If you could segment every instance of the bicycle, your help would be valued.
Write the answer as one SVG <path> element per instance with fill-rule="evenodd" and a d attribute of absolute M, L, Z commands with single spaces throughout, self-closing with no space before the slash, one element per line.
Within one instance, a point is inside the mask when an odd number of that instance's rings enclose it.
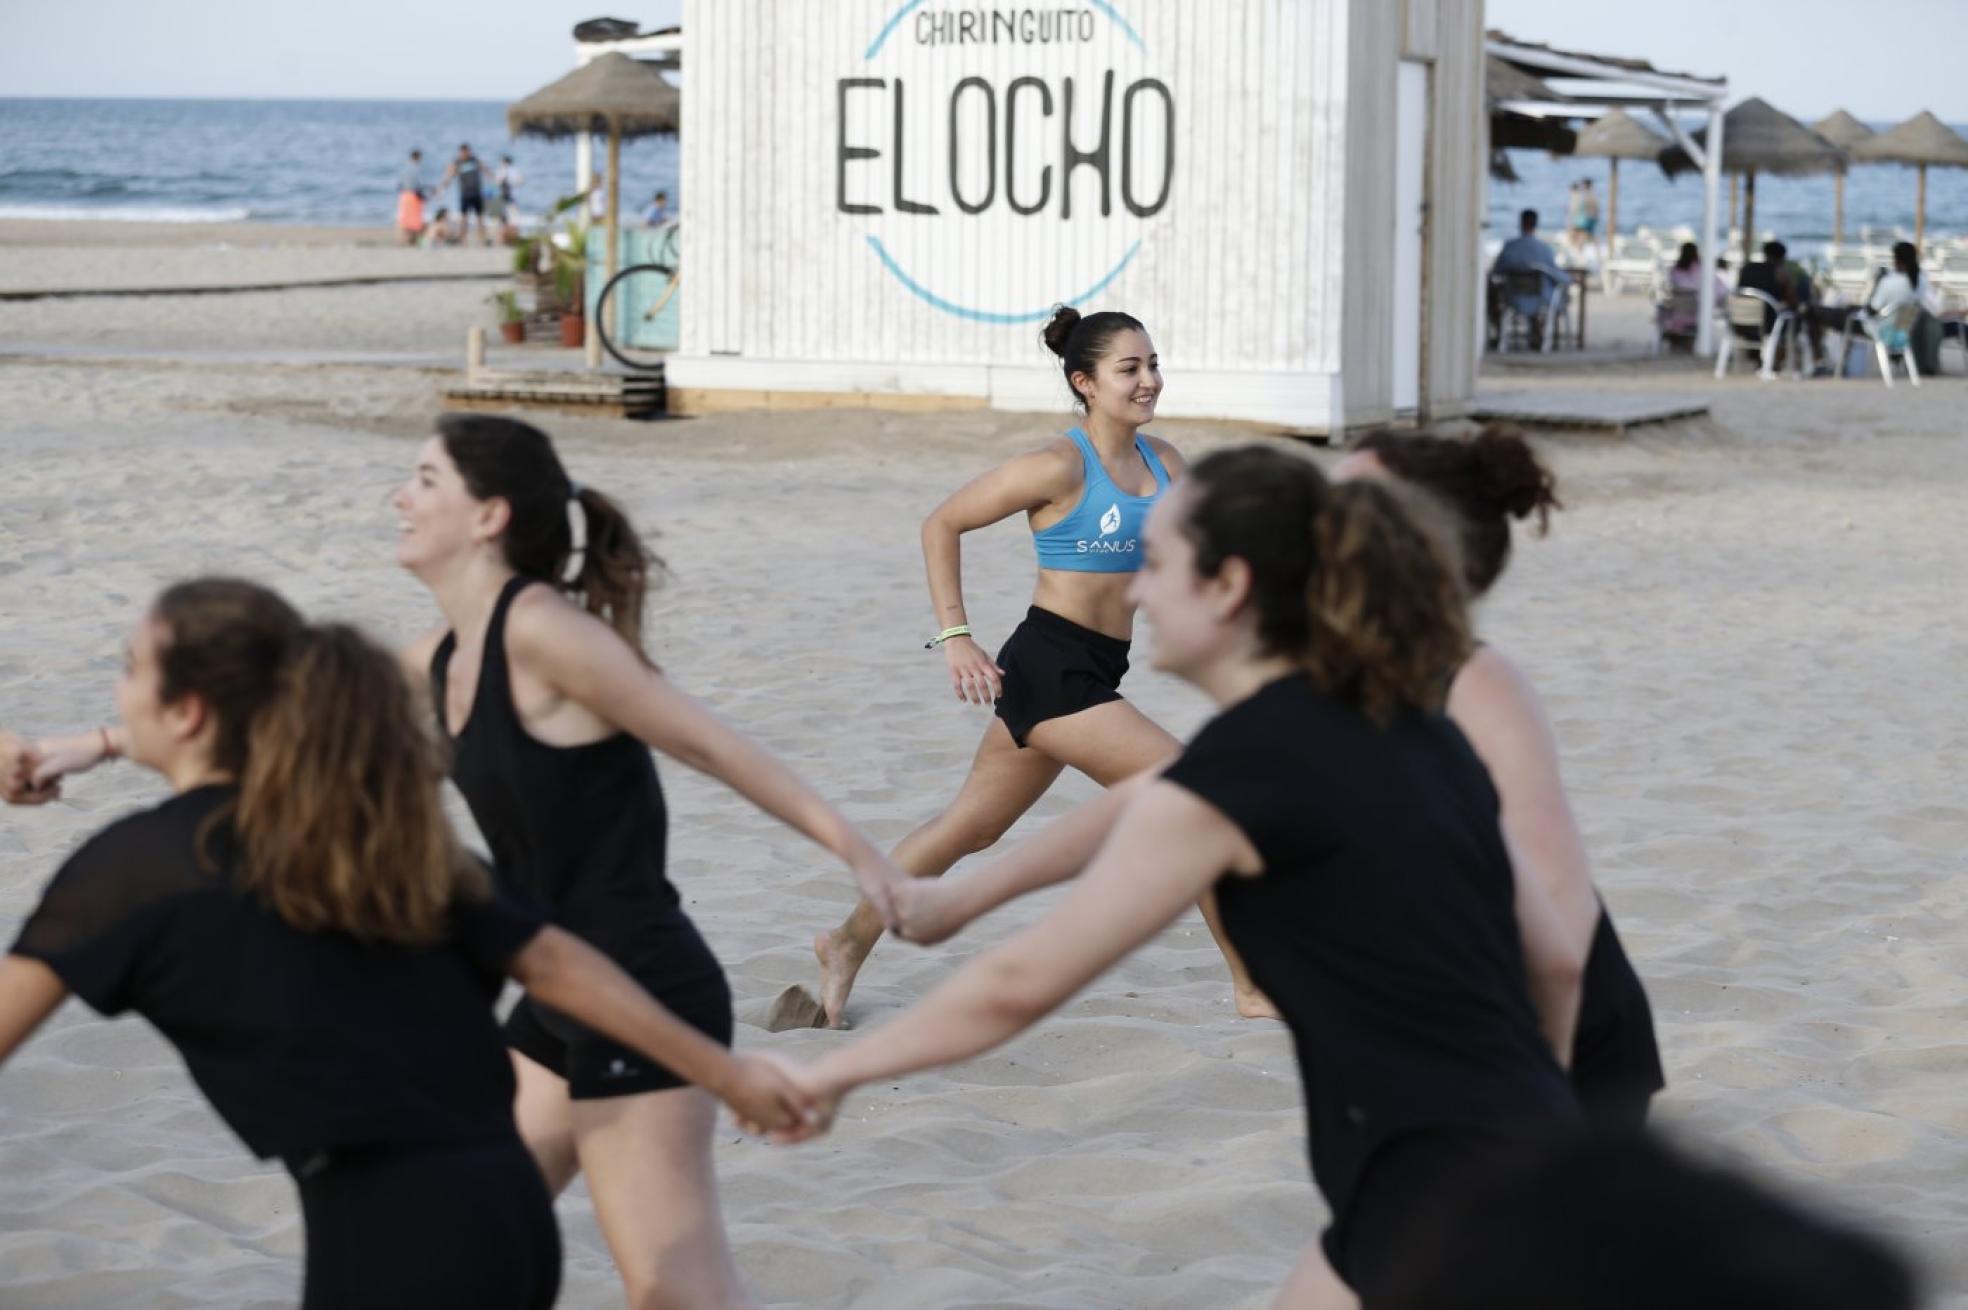
<path fill-rule="evenodd" d="M 632 370 L 655 371 L 667 352 L 634 344 L 638 328 L 652 323 L 666 308 L 677 293 L 680 276 L 678 229 L 673 223 L 664 233 L 656 246 L 654 261 L 630 265 L 617 272 L 603 287 L 596 301 L 596 330 L 600 343 L 610 356 Z"/>

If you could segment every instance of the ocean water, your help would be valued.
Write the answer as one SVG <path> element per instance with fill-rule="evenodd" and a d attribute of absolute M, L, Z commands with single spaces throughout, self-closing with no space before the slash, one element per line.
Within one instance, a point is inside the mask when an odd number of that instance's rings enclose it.
<path fill-rule="evenodd" d="M 178 222 L 254 221 L 305 224 L 390 225 L 394 217 L 396 177 L 412 146 L 422 149 L 429 180 L 435 183 L 460 143 L 468 142 L 489 168 L 510 153 L 525 177 L 516 199 L 523 211 L 537 215 L 574 188 L 574 142 L 507 137 L 503 102 L 425 101 L 299 101 L 0 99 L 0 217 Z M 622 143 L 622 205 L 639 213 L 658 188 L 677 200 L 677 140 L 666 136 Z M 455 185 L 438 203 L 457 208 Z M 605 161 L 605 149 L 596 148 L 597 167 Z"/>
<path fill-rule="evenodd" d="M 1487 236 L 1496 239 L 1515 234 L 1519 210 L 1539 209 L 1542 227 L 1555 231 L 1564 225 L 1569 184 L 1588 177 L 1600 202 L 1603 232 L 1609 175 L 1608 161 L 1599 158 L 1553 157 L 1538 151 L 1511 150 L 1507 154 L 1520 180 L 1514 184 L 1491 181 Z M 1796 254 L 1812 253 L 1833 239 L 1834 183 L 1832 176 L 1789 178 L 1757 176 L 1755 223 L 1758 233 L 1773 232 Z M 1671 182 L 1655 164 L 1643 161 L 1620 161 L 1619 231 L 1630 234 L 1640 224 L 1662 231 L 1684 225 L 1700 231 L 1703 202 L 1702 180 L 1698 174 L 1685 174 Z M 1846 174 L 1845 229 L 1847 243 L 1856 242 L 1864 225 L 1874 229 L 1875 240 L 1891 240 L 1886 234 L 1898 227 L 1910 240 L 1914 225 L 1918 173 L 1913 168 L 1892 164 L 1860 164 Z M 1929 241 L 1968 233 L 1968 169 L 1930 168 L 1928 174 L 1927 231 Z M 1719 201 L 1718 231 L 1728 228 L 1729 181 L 1725 174 Z M 1876 131 L 1892 124 L 1873 123 Z"/>
<path fill-rule="evenodd" d="M 536 214 L 573 188 L 573 144 L 507 137 L 503 102 L 127 100 L 0 99 L 0 217 L 389 225 L 394 215 L 394 179 L 411 146 L 421 147 L 433 182 L 460 142 L 469 142 L 488 165 L 510 152 L 527 179 L 518 196 L 522 210 Z M 1591 176 L 1605 206 L 1607 162 L 1511 151 L 1520 182 L 1491 184 L 1487 235 L 1496 240 L 1514 231 L 1519 209 L 1537 207 L 1551 229 L 1563 223 L 1567 184 Z M 1756 227 L 1775 231 L 1800 254 L 1832 239 L 1832 179 L 1758 179 Z M 1652 163 L 1621 163 L 1620 229 L 1700 227 L 1702 191 L 1696 175 L 1670 182 Z M 1846 191 L 1846 234 L 1855 239 L 1861 227 L 1912 230 L 1916 180 L 1911 168 L 1868 164 L 1849 173 Z M 658 187 L 677 199 L 677 140 L 657 138 L 623 143 L 623 204 L 639 211 Z M 1968 233 L 1968 170 L 1936 169 L 1929 174 L 1928 231 L 1935 236 Z M 455 191 L 440 202 L 456 206 Z"/>

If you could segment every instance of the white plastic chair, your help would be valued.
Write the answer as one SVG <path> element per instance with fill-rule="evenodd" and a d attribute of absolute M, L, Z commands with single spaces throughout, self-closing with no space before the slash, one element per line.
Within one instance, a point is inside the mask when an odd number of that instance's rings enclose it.
<path fill-rule="evenodd" d="M 1619 295 L 1629 286 L 1639 287 L 1647 294 L 1654 294 L 1660 286 L 1663 252 L 1657 241 L 1645 236 L 1616 238 L 1602 267 L 1602 288 L 1609 295 Z"/>
<path fill-rule="evenodd" d="M 1730 295 L 1722 306 L 1715 375 L 1718 380 L 1725 376 L 1732 358 L 1739 352 L 1755 354 L 1759 360 L 1758 378 L 1775 380 L 1774 362 L 1784 337 L 1794 321 L 1794 315 L 1772 296 L 1751 288 L 1739 288 Z M 1774 319 L 1766 328 L 1766 317 L 1774 312 Z"/>
<path fill-rule="evenodd" d="M 1653 349 L 1655 354 L 1663 353 L 1670 335 L 1664 328 L 1669 320 L 1693 325 L 1701 314 L 1700 290 L 1696 288 L 1671 288 L 1664 285 L 1655 298 L 1653 325 L 1654 331 Z M 1684 332 L 1678 332 L 1672 335 L 1692 338 L 1697 334 L 1692 326 Z"/>
<path fill-rule="evenodd" d="M 1910 381 L 1915 388 L 1922 384 L 1912 350 L 1910 335 L 1923 308 L 1917 301 L 1902 301 L 1882 313 L 1858 312 L 1848 318 L 1844 339 L 1849 355 L 1849 344 L 1854 333 L 1872 341 L 1884 384 L 1890 389 L 1894 384 L 1891 362 L 1896 355 L 1903 363 Z"/>
<path fill-rule="evenodd" d="M 1569 287 L 1562 284 L 1555 287 L 1549 276 L 1536 270 L 1520 269 L 1491 274 L 1490 292 L 1500 306 L 1497 347 L 1498 354 L 1509 353 L 1514 332 L 1521 334 L 1528 347 L 1535 328 L 1540 338 L 1540 349 L 1547 354 L 1553 351 L 1558 334 L 1565 330 L 1569 319 Z M 1535 315 L 1527 315 L 1517 308 L 1516 301 L 1533 297 L 1542 297 L 1543 309 Z"/>

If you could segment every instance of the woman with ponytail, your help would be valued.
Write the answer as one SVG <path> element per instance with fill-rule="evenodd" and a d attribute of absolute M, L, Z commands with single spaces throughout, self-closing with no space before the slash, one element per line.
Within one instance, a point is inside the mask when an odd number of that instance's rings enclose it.
<path fill-rule="evenodd" d="M 1580 962 L 1583 984 L 1569 1066 L 1570 1078 L 1589 1115 L 1601 1129 L 1630 1132 L 1644 1123 L 1652 1096 L 1665 1085 L 1648 998 L 1591 881 L 1588 859 L 1563 786 L 1554 734 L 1540 698 L 1522 671 L 1497 647 L 1480 643 L 1456 671 L 1447 699 L 1447 711 L 1488 769 L 1501 801 L 1501 821 L 1519 857 L 1517 872 L 1534 880 L 1556 912 L 1565 951 Z M 1550 511 L 1559 507 L 1552 475 L 1516 430 L 1492 425 L 1468 441 L 1424 433 L 1373 432 L 1361 437 L 1336 469 L 1336 477 L 1394 477 L 1433 496 L 1453 513 L 1459 525 L 1465 582 L 1472 597 L 1486 595 L 1509 562 L 1512 519 L 1546 532 Z"/>
<path fill-rule="evenodd" d="M 862 834 L 775 758 L 727 726 L 665 677 L 642 651 L 642 604 L 655 562 L 621 508 L 610 497 L 572 481 L 546 435 L 522 421 L 447 413 L 393 500 L 402 520 L 397 560 L 429 588 L 446 621 L 404 657 L 416 677 L 428 680 L 439 726 L 452 748 L 452 774 L 489 845 L 500 884 L 544 904 L 557 924 L 596 946 L 713 1043 L 728 1047 L 734 1029 L 724 971 L 684 910 L 666 874 L 667 811 L 649 747 L 709 774 L 839 857 L 883 911 L 894 867 Z M 556 1194 L 583 1172 L 631 1304 L 734 1307 L 748 1304 L 725 1237 L 712 1162 L 713 1101 L 682 1067 L 650 1060 L 570 1017 L 552 999 L 529 992 L 505 1026 L 517 1074 L 519 1127 Z"/>
<path fill-rule="evenodd" d="M 1277 1306 L 1346 1306 L 1373 1296 L 1399 1260 L 1403 1224 L 1454 1176 L 1568 1130 L 1580 1114 L 1530 1000 L 1509 858 L 1486 771 L 1440 708 L 1449 673 L 1468 656 L 1469 640 L 1454 552 L 1380 484 L 1331 485 L 1307 459 L 1255 446 L 1202 459 L 1148 520 L 1145 565 L 1130 590 L 1156 631 L 1155 663 L 1208 693 L 1220 711 L 1161 773 L 1089 802 L 1025 847 L 1024 864 L 1062 879 L 1085 867 L 1063 902 L 1040 922 L 971 962 L 902 1017 L 794 1072 L 820 1110 L 794 1137 L 826 1127 L 844 1094 L 865 1083 L 970 1058 L 1032 1026 L 1213 888 L 1226 933 L 1292 1032 L 1304 1083 L 1313 1174 L 1334 1216 L 1279 1295 Z"/>
<path fill-rule="evenodd" d="M 491 1008 L 505 976 L 633 1047 L 723 1088 L 735 1110 L 791 1122 L 803 1106 L 785 1077 L 762 1061 L 741 1062 L 659 1007 L 601 954 L 490 889 L 485 871 L 458 847 L 439 802 L 440 760 L 393 658 L 347 627 L 311 627 L 275 593 L 243 581 L 211 577 L 168 588 L 134 628 L 117 693 L 120 727 L 38 749 L 37 794 L 52 791 L 59 773 L 116 752 L 162 774 L 173 798 L 107 826 L 64 863 L 0 966 L 0 1060 L 4 1060 L 72 992 L 106 1015 L 136 1010 L 174 1044 L 215 1109 L 258 1157 L 282 1159 L 298 1183 L 307 1235 L 305 1307 L 550 1307 L 559 1284 L 560 1252 L 551 1199 L 513 1121 L 514 1080 Z"/>
<path fill-rule="evenodd" d="M 1164 382 L 1153 343 L 1137 318 L 1111 310 L 1086 315 L 1062 304 L 1042 332 L 1083 420 L 1062 436 L 976 477 L 945 500 L 923 521 L 921 538 L 937 632 L 928 645 L 942 649 L 957 700 L 994 709 L 965 781 L 949 807 L 902 839 L 892 856 L 912 878 L 937 878 L 962 858 L 989 848 L 1038 801 L 1067 766 L 1109 787 L 1175 757 L 1180 743 L 1121 697 L 1118 686 L 1127 669 L 1135 608 L 1129 584 L 1142 565 L 1141 529 L 1149 513 L 1185 466 L 1173 445 L 1139 430 L 1153 417 Z M 1031 608 L 993 659 L 972 633 L 962 593 L 961 538 L 1020 513 L 1032 529 L 1039 568 Z M 814 941 L 821 970 L 821 1010 L 828 1027 L 840 1027 L 855 977 L 886 925 L 883 908 L 863 900 L 838 928 Z M 1200 906 L 1231 970 L 1235 1004 L 1244 1017 L 1277 1017 L 1220 933 L 1207 897 Z"/>

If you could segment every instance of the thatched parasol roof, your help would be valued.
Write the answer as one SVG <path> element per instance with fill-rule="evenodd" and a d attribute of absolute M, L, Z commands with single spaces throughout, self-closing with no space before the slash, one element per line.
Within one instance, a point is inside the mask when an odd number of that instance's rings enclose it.
<path fill-rule="evenodd" d="M 1500 101 L 1563 102 L 1569 99 L 1539 78 L 1493 55 L 1487 55 L 1486 60 L 1486 79 L 1485 92 L 1492 105 Z"/>
<path fill-rule="evenodd" d="M 1905 164 L 1968 167 L 1968 142 L 1931 113 L 1924 111 L 1884 133 L 1872 137 L 1852 149 L 1853 159 L 1868 162 L 1896 162 Z"/>
<path fill-rule="evenodd" d="M 1726 112 L 1721 170 L 1728 173 L 1751 173 L 1799 176 L 1842 171 L 1848 160 L 1847 152 L 1759 98 L 1749 98 Z M 1685 152 L 1677 147 L 1661 155 L 1662 166 L 1670 175 L 1696 170 Z M 1705 131 L 1694 135 L 1696 143 L 1705 143 Z"/>
<path fill-rule="evenodd" d="M 1833 144 L 1849 150 L 1875 135 L 1874 130 L 1846 111 L 1840 109 L 1813 124 L 1811 129 Z"/>
<path fill-rule="evenodd" d="M 625 138 L 676 133 L 680 127 L 680 93 L 654 69 L 620 52 L 607 53 L 508 107 L 507 116 L 509 133 L 554 138 L 590 133 L 608 136 L 612 131 Z"/>
<path fill-rule="evenodd" d="M 1656 160 L 1670 144 L 1666 139 L 1616 107 L 1579 132 L 1574 154 L 1619 159 L 1637 159 Z"/>

